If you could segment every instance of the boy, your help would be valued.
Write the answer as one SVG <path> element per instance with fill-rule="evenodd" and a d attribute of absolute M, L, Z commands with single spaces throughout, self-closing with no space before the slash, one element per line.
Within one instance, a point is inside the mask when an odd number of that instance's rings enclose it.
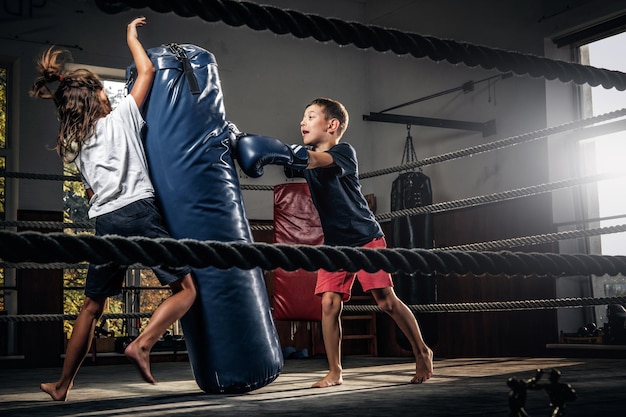
<path fill-rule="evenodd" d="M 358 180 L 358 164 L 354 148 L 348 143 L 339 143 L 349 123 L 349 114 L 340 102 L 326 98 L 317 98 L 306 107 L 300 126 L 304 144 L 312 148 L 308 153 L 308 164 L 303 172 L 309 187 L 313 201 L 319 213 L 325 239 L 324 245 L 376 248 L 386 248 L 386 243 L 382 229 L 369 209 Z M 329 365 L 329 373 L 312 386 L 322 388 L 342 384 L 341 345 L 341 324 L 340 319 L 343 303 L 349 299 L 354 281 L 357 276 L 365 292 L 370 291 L 378 306 L 385 312 L 390 315 L 410 341 L 416 362 L 416 371 L 410 383 L 422 383 L 433 375 L 433 351 L 425 344 L 415 317 L 406 305 L 394 293 L 391 275 L 384 271 L 369 273 L 362 271 L 356 274 L 343 271 L 331 272 L 319 269 L 315 293 L 321 297 L 322 309 L 322 332 Z"/>
<path fill-rule="evenodd" d="M 256 178 L 263 174 L 263 166 L 269 164 L 284 165 L 286 174 L 291 177 L 299 170 L 308 183 L 312 198 L 320 216 L 325 245 L 376 248 L 386 248 L 386 243 L 382 229 L 369 209 L 358 180 L 358 164 L 354 148 L 346 143 L 339 143 L 348 126 L 349 116 L 344 106 L 337 101 L 326 98 L 317 98 L 307 106 L 300 124 L 304 146 L 296 145 L 289 146 L 277 139 L 269 137 L 243 134 L 237 136 L 233 142 L 236 156 L 242 169 L 249 177 Z M 344 302 L 350 299 L 352 286 L 357 275 L 364 291 L 370 291 L 380 309 L 390 315 L 406 336 L 411 344 L 416 363 L 416 371 L 410 383 L 422 383 L 433 375 L 433 351 L 425 344 L 415 317 L 409 309 L 395 294 L 390 274 L 384 271 L 373 273 L 361 271 L 356 274 L 343 271 L 331 272 L 319 269 L 315 293 L 321 297 L 322 309 L 322 332 L 329 365 L 329 373 L 312 386 L 321 388 L 342 384 L 341 345 L 341 327 L 340 316 Z"/>

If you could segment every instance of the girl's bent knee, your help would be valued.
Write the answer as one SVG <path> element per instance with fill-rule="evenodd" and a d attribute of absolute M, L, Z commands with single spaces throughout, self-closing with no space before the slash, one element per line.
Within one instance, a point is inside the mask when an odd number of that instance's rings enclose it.
<path fill-rule="evenodd" d="M 95 317 L 99 318 L 102 314 L 104 310 L 104 302 L 99 301 L 93 299 L 87 296 L 84 301 L 83 305 L 81 309 L 81 312 L 87 313 Z"/>

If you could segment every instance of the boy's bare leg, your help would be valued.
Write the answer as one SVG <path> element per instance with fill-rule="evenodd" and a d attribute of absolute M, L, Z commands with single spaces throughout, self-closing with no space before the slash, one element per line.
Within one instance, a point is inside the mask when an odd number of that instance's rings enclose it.
<path fill-rule="evenodd" d="M 411 344 L 416 363 L 416 369 L 415 374 L 410 382 L 413 383 L 421 383 L 431 378 L 433 374 L 433 352 L 426 344 L 423 339 L 419 326 L 413 314 L 410 310 L 395 294 L 392 288 L 372 289 L 372 294 L 380 308 L 392 317 Z"/>
<path fill-rule="evenodd" d="M 171 284 L 173 294 L 164 301 L 154 312 L 146 329 L 130 344 L 125 348 L 124 355 L 136 365 L 143 379 L 147 382 L 153 384 L 157 382 L 151 374 L 150 365 L 150 352 L 157 341 L 165 332 L 169 326 L 184 315 L 194 303 L 196 296 L 196 288 L 190 274 Z"/>
<path fill-rule="evenodd" d="M 40 384 L 40 389 L 48 394 L 54 401 L 66 401 L 70 390 L 73 386 L 74 379 L 91 345 L 96 324 L 102 313 L 106 304 L 106 299 L 99 301 L 86 297 L 80 312 L 75 322 L 72 333 L 67 348 L 61 376 L 59 380 L 55 382 Z"/>
<path fill-rule="evenodd" d="M 422 351 L 416 355 L 416 371 L 415 376 L 411 379 L 410 383 L 422 383 L 429 379 L 433 374 L 433 353 L 430 348 L 426 347 L 426 351 Z"/>
<path fill-rule="evenodd" d="M 340 318 L 342 306 L 341 295 L 336 293 L 327 292 L 322 295 L 322 331 L 325 349 L 329 366 L 329 372 L 325 377 L 312 385 L 313 388 L 323 388 L 343 384 L 342 376 L 341 353 L 341 336 L 342 332 Z"/>

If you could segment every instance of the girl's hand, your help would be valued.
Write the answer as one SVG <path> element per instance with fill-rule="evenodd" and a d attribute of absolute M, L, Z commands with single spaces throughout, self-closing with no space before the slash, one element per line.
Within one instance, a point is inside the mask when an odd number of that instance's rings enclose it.
<path fill-rule="evenodd" d="M 127 36 L 136 38 L 138 37 L 137 32 L 137 27 L 142 26 L 144 26 L 147 22 L 145 17 L 140 17 L 136 18 L 128 24 L 127 31 Z"/>

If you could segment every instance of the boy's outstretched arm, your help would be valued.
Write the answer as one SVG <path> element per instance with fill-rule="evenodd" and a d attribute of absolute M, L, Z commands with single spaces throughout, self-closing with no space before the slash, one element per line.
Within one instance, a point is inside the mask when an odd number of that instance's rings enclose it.
<path fill-rule="evenodd" d="M 309 164 L 306 169 L 321 168 L 326 168 L 331 167 L 335 165 L 333 157 L 330 153 L 326 152 L 321 152 L 309 151 Z"/>

